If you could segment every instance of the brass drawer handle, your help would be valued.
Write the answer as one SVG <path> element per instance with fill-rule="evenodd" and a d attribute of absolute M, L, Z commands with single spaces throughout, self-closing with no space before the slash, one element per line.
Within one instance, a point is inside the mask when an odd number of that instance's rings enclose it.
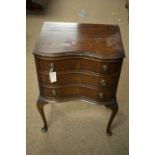
<path fill-rule="evenodd" d="M 52 96 L 56 96 L 56 91 L 54 90 L 52 90 Z"/>
<path fill-rule="evenodd" d="M 101 92 L 99 92 L 98 95 L 100 99 L 103 99 L 104 97 L 103 93 Z"/>
<path fill-rule="evenodd" d="M 106 85 L 106 81 L 105 80 L 101 80 L 100 83 L 102 87 L 105 87 Z"/>
<path fill-rule="evenodd" d="M 104 65 L 103 64 L 102 69 L 104 73 L 108 72 L 108 66 L 106 65 Z"/>
<path fill-rule="evenodd" d="M 53 71 L 55 70 L 56 66 L 54 63 L 50 63 L 49 66 L 50 66 L 50 70 Z"/>

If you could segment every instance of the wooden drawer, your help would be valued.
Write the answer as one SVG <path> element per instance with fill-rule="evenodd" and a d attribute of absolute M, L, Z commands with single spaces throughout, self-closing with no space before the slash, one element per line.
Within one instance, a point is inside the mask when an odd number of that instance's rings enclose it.
<path fill-rule="evenodd" d="M 41 96 L 48 98 L 54 98 L 59 99 L 68 98 L 72 98 L 76 97 L 74 98 L 84 97 L 89 98 L 93 100 L 95 99 L 97 101 L 107 101 L 111 99 L 115 98 L 115 91 L 114 89 L 110 89 L 102 90 L 98 89 L 98 90 L 90 88 L 78 86 L 70 86 L 66 87 L 52 88 L 45 87 L 41 87 Z"/>
<path fill-rule="evenodd" d="M 44 85 L 51 85 L 56 86 L 63 85 L 74 84 L 95 85 L 93 86 L 104 88 L 109 87 L 113 87 L 117 86 L 118 76 L 118 74 L 112 76 L 108 75 L 100 76 L 87 73 L 83 72 L 79 73 L 75 72 L 71 73 L 62 73 L 64 74 L 57 73 L 57 82 L 52 83 L 50 82 L 48 73 L 46 74 L 40 73 L 39 75 L 40 79 L 40 83 Z"/>
<path fill-rule="evenodd" d="M 83 58 L 56 58 L 52 60 L 52 57 L 50 60 L 49 58 L 47 59 L 39 57 L 39 58 L 36 59 L 36 61 L 39 71 L 48 71 L 51 69 L 50 66 L 51 63 L 54 64 L 56 73 L 57 72 L 66 71 L 74 71 L 72 70 L 80 71 L 78 70 L 100 73 L 104 74 L 115 73 L 119 73 L 121 68 L 122 60 L 123 59 L 118 59 L 110 61 L 103 61 L 99 59 Z"/>

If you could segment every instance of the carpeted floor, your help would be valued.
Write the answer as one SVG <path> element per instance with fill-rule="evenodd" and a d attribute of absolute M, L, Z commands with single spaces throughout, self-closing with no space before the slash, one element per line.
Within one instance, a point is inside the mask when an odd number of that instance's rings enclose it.
<path fill-rule="evenodd" d="M 47 11 L 42 14 L 28 14 L 27 17 L 27 67 L 27 155 L 128 155 L 128 105 L 128 12 L 125 6 L 126 0 L 56 0 L 52 0 L 49 4 Z M 112 126 L 113 136 L 109 138 L 105 133 L 106 126 L 111 112 L 103 106 L 95 105 L 79 101 L 75 101 L 58 104 L 50 104 L 44 107 L 49 127 L 48 132 L 44 134 L 39 131 L 43 124 L 36 107 L 36 101 L 39 93 L 36 72 L 32 51 L 44 21 L 53 21 L 94 23 L 117 24 L 120 26 L 126 57 L 123 64 L 117 95 L 119 106 L 119 111 Z"/>

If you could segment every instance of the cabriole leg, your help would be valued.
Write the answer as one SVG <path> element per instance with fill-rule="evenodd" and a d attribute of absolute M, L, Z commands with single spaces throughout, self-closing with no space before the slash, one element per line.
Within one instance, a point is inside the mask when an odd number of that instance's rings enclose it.
<path fill-rule="evenodd" d="M 111 129 L 111 125 L 118 111 L 118 104 L 116 103 L 117 104 L 107 106 L 107 108 L 109 108 L 112 112 L 108 123 L 106 131 L 108 136 L 111 136 L 112 134 Z"/>
<path fill-rule="evenodd" d="M 43 132 L 47 132 L 48 129 L 47 124 L 46 118 L 44 112 L 44 105 L 48 103 L 44 102 L 43 102 L 39 100 L 37 102 L 37 107 L 43 121 L 44 125 L 42 129 L 40 130 Z"/>

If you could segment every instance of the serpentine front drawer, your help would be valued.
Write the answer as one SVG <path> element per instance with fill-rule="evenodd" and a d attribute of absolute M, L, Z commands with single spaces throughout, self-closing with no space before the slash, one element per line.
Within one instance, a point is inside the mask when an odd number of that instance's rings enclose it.
<path fill-rule="evenodd" d="M 41 72 L 39 73 L 40 83 L 43 85 L 50 85 L 55 86 L 59 85 L 61 86 L 71 84 L 77 84 L 92 85 L 96 87 L 104 88 L 111 87 L 116 87 L 118 82 L 119 74 L 109 75 L 105 75 L 93 74 L 89 72 L 80 72 L 74 71 L 76 72 L 58 72 L 57 75 L 57 82 L 51 83 L 49 77 L 49 72 Z"/>
<path fill-rule="evenodd" d="M 55 58 L 45 57 L 38 57 L 37 55 L 37 62 L 39 71 L 49 71 L 51 67 L 49 66 L 53 63 L 57 72 L 64 71 L 68 71 L 72 70 L 74 71 L 76 70 L 87 71 L 104 74 L 117 73 L 119 73 L 121 68 L 122 61 L 121 59 L 111 60 L 113 61 L 107 60 L 108 61 L 104 60 L 104 61 L 100 59 L 89 57 L 74 57 L 76 56 L 68 57 L 59 57 Z"/>

